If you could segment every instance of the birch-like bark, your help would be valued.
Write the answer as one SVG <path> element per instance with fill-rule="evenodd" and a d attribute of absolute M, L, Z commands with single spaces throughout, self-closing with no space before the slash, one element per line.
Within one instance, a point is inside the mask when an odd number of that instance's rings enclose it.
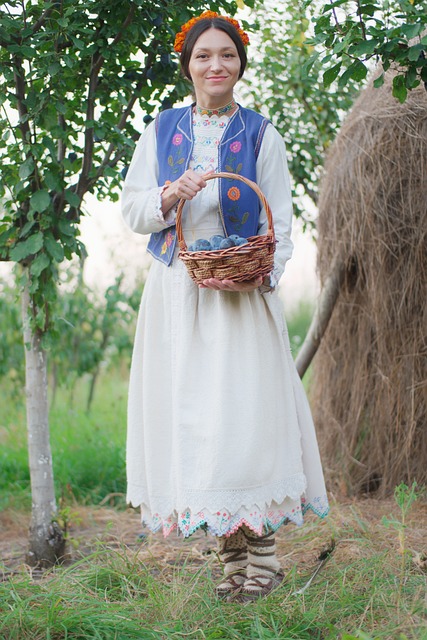
<path fill-rule="evenodd" d="M 46 353 L 41 347 L 41 336 L 31 330 L 29 320 L 31 311 L 28 285 L 26 285 L 22 295 L 22 308 L 23 330 L 25 349 L 28 447 L 32 500 L 32 513 L 29 538 L 28 563 L 32 566 L 48 567 L 54 564 L 64 556 L 65 548 L 65 541 L 63 533 L 56 520 L 57 513 L 49 433 L 47 386 L 47 360 Z"/>
<path fill-rule="evenodd" d="M 295 362 L 299 376 L 302 378 L 306 372 L 319 347 L 322 338 L 326 330 L 341 289 L 345 273 L 345 264 L 341 261 L 336 261 L 325 281 L 319 296 L 316 309 L 306 337 L 300 349 Z"/>

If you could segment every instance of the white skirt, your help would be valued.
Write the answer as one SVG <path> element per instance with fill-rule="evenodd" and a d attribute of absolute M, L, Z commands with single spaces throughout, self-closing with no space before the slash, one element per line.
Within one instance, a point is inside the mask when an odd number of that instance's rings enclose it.
<path fill-rule="evenodd" d="M 128 502 L 141 508 L 142 520 L 153 532 L 162 529 L 165 536 L 175 529 L 187 537 L 202 525 L 216 536 L 232 534 L 244 523 L 260 535 L 265 527 L 275 530 L 289 520 L 301 525 L 304 512 L 309 508 L 321 517 L 327 515 L 328 505 L 315 431 L 307 399 L 292 358 L 281 303 L 276 292 L 261 295 L 259 291 L 239 293 L 199 289 L 190 278 L 183 263 L 177 257 L 169 268 L 154 259 L 144 290 L 138 321 L 131 370 L 129 392 L 127 450 Z"/>

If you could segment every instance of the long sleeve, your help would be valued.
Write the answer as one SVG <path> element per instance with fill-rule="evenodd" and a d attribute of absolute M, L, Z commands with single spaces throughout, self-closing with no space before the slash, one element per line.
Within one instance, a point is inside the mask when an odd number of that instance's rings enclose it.
<path fill-rule="evenodd" d="M 121 200 L 122 215 L 127 225 L 136 233 L 147 234 L 160 231 L 174 224 L 175 218 L 173 211 L 163 214 L 161 208 L 161 194 L 164 186 L 158 186 L 158 175 L 157 144 L 154 121 L 145 130 L 138 141 L 124 184 Z"/>
<path fill-rule="evenodd" d="M 290 259 L 293 249 L 293 244 L 291 240 L 292 220 L 292 203 L 291 188 L 284 141 L 278 131 L 270 124 L 266 129 L 256 165 L 257 183 L 264 194 L 272 210 L 274 227 L 277 242 L 274 261 L 274 267 L 271 277 L 271 286 L 276 286 L 284 271 L 286 262 Z M 268 226 L 265 210 L 263 209 L 260 215 L 258 234 L 262 235 L 266 233 Z"/>

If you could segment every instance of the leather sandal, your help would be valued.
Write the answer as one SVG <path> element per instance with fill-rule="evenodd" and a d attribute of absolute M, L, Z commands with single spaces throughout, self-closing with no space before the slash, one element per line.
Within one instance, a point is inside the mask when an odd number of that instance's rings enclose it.
<path fill-rule="evenodd" d="M 270 578 L 262 575 L 256 575 L 250 578 L 247 578 L 239 593 L 239 602 L 247 602 L 256 600 L 267 596 L 281 585 L 284 579 L 284 573 L 280 571 Z"/>
<path fill-rule="evenodd" d="M 246 579 L 246 574 L 237 572 L 226 576 L 224 580 L 216 587 L 215 591 L 216 595 L 219 599 L 226 600 L 230 600 L 234 598 L 241 590 L 244 584 Z"/>

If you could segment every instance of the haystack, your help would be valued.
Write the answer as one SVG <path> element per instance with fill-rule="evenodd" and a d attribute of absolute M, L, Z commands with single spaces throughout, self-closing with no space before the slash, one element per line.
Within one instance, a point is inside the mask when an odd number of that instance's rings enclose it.
<path fill-rule="evenodd" d="M 360 95 L 329 152 L 319 201 L 318 244 L 318 268 L 321 281 L 325 281 L 333 263 L 345 264 L 344 281 L 329 324 L 315 359 L 311 398 L 330 488 L 349 494 L 378 491 L 381 496 L 389 492 L 401 481 L 427 483 L 427 92 L 423 85 L 410 92 L 405 103 L 401 104 L 391 96 L 392 72 L 388 72 L 383 88 L 374 89 L 371 84 Z"/>

